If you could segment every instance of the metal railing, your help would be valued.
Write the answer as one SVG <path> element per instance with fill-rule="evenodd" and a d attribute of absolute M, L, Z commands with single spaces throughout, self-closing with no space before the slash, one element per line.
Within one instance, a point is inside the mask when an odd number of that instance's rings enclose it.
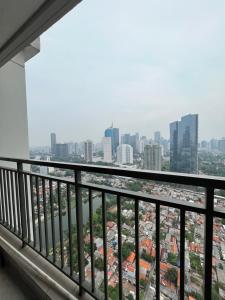
<path fill-rule="evenodd" d="M 95 283 L 95 270 L 93 219 L 93 193 L 99 193 L 101 197 L 101 208 L 104 263 L 104 287 L 103 298 L 108 300 L 107 230 L 107 216 L 106 195 L 114 195 L 116 202 L 117 225 L 118 237 L 117 241 L 118 249 L 118 271 L 119 299 L 123 299 L 123 284 L 122 229 L 121 207 L 124 198 L 134 201 L 136 272 L 135 281 L 136 299 L 140 299 L 140 273 L 139 206 L 140 202 L 150 203 L 155 205 L 155 247 L 156 251 L 155 270 L 155 298 L 160 300 L 160 207 L 176 208 L 180 211 L 179 219 L 180 225 L 180 276 L 179 299 L 185 299 L 185 213 L 192 212 L 205 215 L 205 240 L 204 255 L 205 259 L 204 270 L 204 299 L 211 299 L 212 287 L 212 260 L 213 238 L 213 218 L 225 218 L 225 211 L 214 207 L 214 189 L 225 189 L 225 179 L 216 177 L 134 170 L 90 165 L 73 164 L 24 159 L 14 159 L 1 157 L 0 161 L 14 163 L 16 168 L 0 167 L 0 223 L 23 241 L 23 246 L 28 245 L 53 264 L 67 276 L 79 285 L 80 295 L 84 290 L 96 299 L 100 299 L 102 295 Z M 138 180 L 154 181 L 178 184 L 204 188 L 206 197 L 205 205 L 198 205 L 194 203 L 143 193 L 97 184 L 82 182 L 82 172 L 98 174 L 121 176 Z M 84 189 L 88 191 L 88 221 L 90 240 L 91 279 L 89 283 L 85 280 L 85 269 L 82 194 Z M 50 176 L 32 172 L 25 169 L 26 165 L 44 166 L 73 171 L 73 179 Z M 76 231 L 76 241 L 74 241 L 74 227 Z M 62 195 L 66 201 L 66 206 L 62 201 Z M 62 224 L 66 217 L 66 226 Z M 58 241 L 55 234 L 59 235 Z M 56 217 L 58 222 L 56 227 Z M 67 238 L 64 237 L 66 231 Z"/>

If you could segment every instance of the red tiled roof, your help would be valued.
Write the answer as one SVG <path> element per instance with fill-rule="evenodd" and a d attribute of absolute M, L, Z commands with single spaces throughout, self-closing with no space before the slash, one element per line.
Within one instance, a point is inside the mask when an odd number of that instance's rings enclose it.
<path fill-rule="evenodd" d="M 131 253 L 126 260 L 130 263 L 132 264 L 134 261 L 136 254 L 133 252 L 131 252 Z"/>
<path fill-rule="evenodd" d="M 151 264 L 148 262 L 142 259 L 140 259 L 139 264 L 140 268 L 142 268 L 146 270 L 150 270 L 151 268 Z"/>

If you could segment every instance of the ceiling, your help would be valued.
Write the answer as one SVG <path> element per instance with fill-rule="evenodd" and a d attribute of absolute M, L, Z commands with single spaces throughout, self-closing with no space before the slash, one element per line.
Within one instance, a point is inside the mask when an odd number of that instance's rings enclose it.
<path fill-rule="evenodd" d="M 19 52 L 27 46 L 52 25 L 56 22 L 82 0 L 6 0 L 0 0 L 0 67 L 13 57 Z"/>

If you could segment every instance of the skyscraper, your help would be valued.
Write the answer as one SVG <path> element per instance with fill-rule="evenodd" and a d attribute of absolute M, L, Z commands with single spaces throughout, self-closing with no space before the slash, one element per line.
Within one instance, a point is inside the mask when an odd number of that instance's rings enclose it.
<path fill-rule="evenodd" d="M 128 144 L 132 146 L 134 153 L 140 152 L 140 142 L 139 133 L 137 133 L 133 135 L 127 134 L 123 134 L 121 137 L 121 144 Z"/>
<path fill-rule="evenodd" d="M 93 158 L 93 145 L 92 141 L 88 140 L 84 142 L 84 157 L 86 162 L 92 162 Z"/>
<path fill-rule="evenodd" d="M 139 141 L 139 133 L 137 133 L 133 135 L 130 137 L 130 144 L 133 148 L 134 153 L 136 153 L 140 152 Z"/>
<path fill-rule="evenodd" d="M 59 158 L 64 158 L 68 157 L 69 154 L 68 149 L 68 144 L 64 143 L 58 143 L 54 145 L 54 155 Z"/>
<path fill-rule="evenodd" d="M 116 155 L 116 151 L 119 144 L 119 128 L 113 128 L 113 124 L 112 126 L 106 129 L 105 132 L 105 137 L 111 137 L 112 147 L 112 153 L 114 157 Z"/>
<path fill-rule="evenodd" d="M 123 134 L 121 137 L 121 144 L 130 144 L 131 140 L 130 142 L 131 138 L 130 134 Z"/>
<path fill-rule="evenodd" d="M 133 164 L 133 150 L 132 146 L 131 146 L 127 144 L 122 144 L 117 147 L 117 162 L 120 164 Z"/>
<path fill-rule="evenodd" d="M 160 145 L 161 140 L 161 136 L 160 131 L 156 131 L 154 134 L 154 143 Z"/>
<path fill-rule="evenodd" d="M 55 150 L 56 140 L 56 134 L 55 133 L 51 133 L 50 138 L 51 136 L 51 153 L 54 154 L 55 154 Z"/>
<path fill-rule="evenodd" d="M 112 141 L 111 137 L 103 137 L 102 142 L 103 150 L 104 158 L 104 162 L 111 163 L 112 161 L 112 144 L 111 140 Z"/>
<path fill-rule="evenodd" d="M 198 114 L 190 114 L 181 118 L 181 121 L 176 121 L 170 124 L 170 170 L 175 172 L 192 173 L 198 173 Z"/>
<path fill-rule="evenodd" d="M 225 153 L 225 138 L 222 138 L 222 139 L 218 141 L 218 149 L 221 153 Z"/>
<path fill-rule="evenodd" d="M 142 136 L 140 139 L 139 145 L 139 149 L 140 153 L 144 153 L 144 149 L 147 144 L 148 144 L 148 140 L 147 140 L 146 136 Z"/>
<path fill-rule="evenodd" d="M 154 170 L 159 171 L 161 171 L 162 155 L 161 146 L 159 145 L 146 145 L 144 149 L 144 169 Z"/>

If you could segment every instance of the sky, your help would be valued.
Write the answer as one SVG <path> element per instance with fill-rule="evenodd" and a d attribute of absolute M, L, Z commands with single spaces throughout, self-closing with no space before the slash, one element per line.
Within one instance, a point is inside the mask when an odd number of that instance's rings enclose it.
<path fill-rule="evenodd" d="M 219 138 L 225 135 L 225 0 L 190 0 L 186 1 L 174 0 L 84 0 L 70 12 L 41 36 L 41 51 L 26 64 L 28 115 L 30 146 L 50 145 L 50 132 L 56 132 L 58 142 L 80 141 L 91 139 L 95 142 L 100 141 L 106 128 L 113 122 L 114 127 L 120 127 L 120 133 L 137 132 L 150 138 L 159 130 L 164 137 L 169 138 L 169 123 L 188 113 L 199 113 L 199 139 Z"/>

